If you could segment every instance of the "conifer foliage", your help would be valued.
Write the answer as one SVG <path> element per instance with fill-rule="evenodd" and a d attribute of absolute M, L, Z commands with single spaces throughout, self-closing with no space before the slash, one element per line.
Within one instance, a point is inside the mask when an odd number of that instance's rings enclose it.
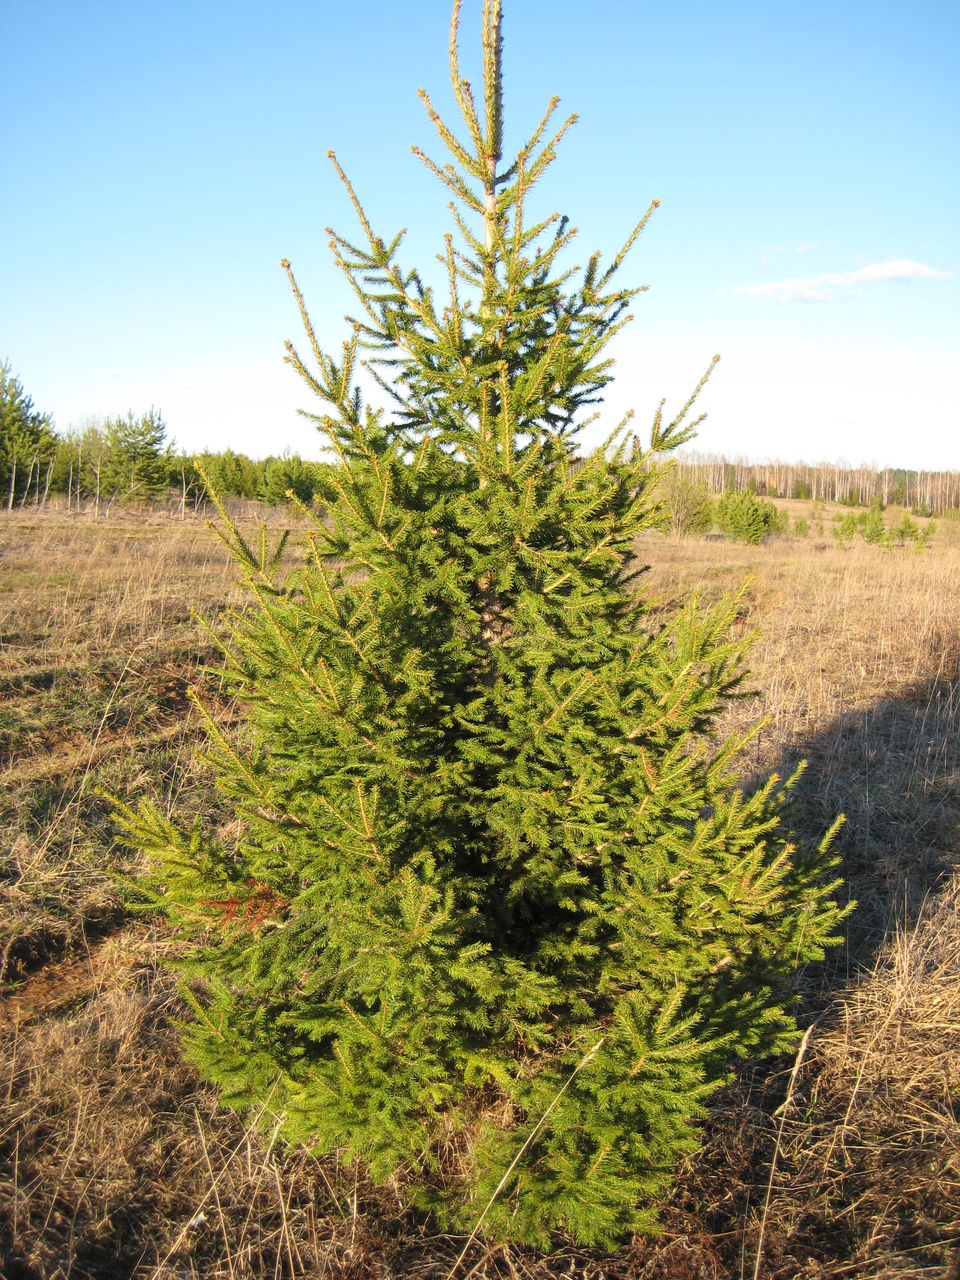
<path fill-rule="evenodd" d="M 356 241 L 331 233 L 334 259 L 356 292 L 357 316 L 338 356 L 322 351 L 287 262 L 308 345 L 286 357 L 320 402 L 315 419 L 336 464 L 322 470 L 324 516 L 311 519 L 295 569 L 283 570 L 283 547 L 245 538 L 222 511 L 221 534 L 246 576 L 251 607 L 233 617 L 223 642 L 228 678 L 247 716 L 239 742 L 209 724 L 209 758 L 233 823 L 182 831 L 150 804 L 122 812 L 128 840 L 147 853 L 153 870 L 141 886 L 186 938 L 185 990 L 196 1016 L 187 1033 L 194 1058 L 235 1108 L 266 1104 L 290 1141 L 355 1160 L 451 1225 L 548 1246 L 560 1234 L 607 1246 L 631 1231 L 655 1229 L 656 1205 L 681 1155 L 696 1148 L 698 1118 L 736 1060 L 793 1044 L 790 992 L 795 966 L 820 957 L 837 932 L 829 847 L 794 848 L 776 778 L 747 793 L 736 785 L 742 738 L 716 739 L 715 719 L 745 678 L 735 598 L 706 609 L 693 599 L 667 626 L 652 625 L 635 581 L 635 538 L 658 522 L 653 461 L 690 437 L 689 403 L 672 423 L 657 413 L 648 452 L 620 429 L 581 465 L 576 453 L 577 427 L 612 375 L 606 350 L 636 292 L 617 282 L 649 211 L 608 266 L 594 255 L 576 276 L 560 263 L 574 232 L 560 216 L 528 223 L 528 199 L 574 117 L 554 127 L 555 100 L 511 164 L 501 162 L 501 4 L 484 0 L 482 100 L 477 102 L 458 65 L 458 2 L 450 34 L 451 79 L 466 131 L 458 137 L 420 93 L 450 160 L 419 156 L 451 193 L 454 228 L 440 257 L 445 296 L 402 262 L 402 236 L 380 239 L 333 155 L 361 227 Z M 367 369 L 391 408 L 370 407 L 359 382 Z"/>

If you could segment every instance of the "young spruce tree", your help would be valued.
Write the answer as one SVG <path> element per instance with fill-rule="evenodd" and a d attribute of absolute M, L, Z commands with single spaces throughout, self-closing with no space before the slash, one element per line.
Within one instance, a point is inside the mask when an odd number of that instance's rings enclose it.
<path fill-rule="evenodd" d="M 231 619 L 223 645 L 230 683 L 247 716 L 238 742 L 208 721 L 209 758 L 236 821 L 220 839 L 200 821 L 183 832 L 148 804 L 124 813 L 127 838 L 151 858 L 147 891 L 185 938 L 190 1052 L 233 1107 L 269 1104 L 290 1141 L 359 1161 L 454 1227 L 477 1222 L 491 1235 L 548 1245 L 558 1231 L 594 1245 L 655 1228 L 656 1204 L 682 1154 L 697 1148 L 699 1117 L 736 1060 L 792 1045 L 791 975 L 834 940 L 840 914 L 831 897 L 832 853 L 794 847 L 776 777 L 748 794 L 736 786 L 742 736 L 716 740 L 716 718 L 744 680 L 743 643 L 732 636 L 736 599 L 705 609 L 694 599 L 666 626 L 652 626 L 634 581 L 636 536 L 657 523 L 655 460 L 690 437 L 689 404 L 669 425 L 656 413 L 648 452 L 620 430 L 582 463 L 576 451 L 578 425 L 612 376 L 606 350 L 637 291 L 619 286 L 619 270 L 651 210 L 606 267 L 595 254 L 577 277 L 559 263 L 574 234 L 564 217 L 528 224 L 527 203 L 573 117 L 553 131 L 554 101 L 513 163 L 503 163 L 500 0 L 483 3 L 483 100 L 477 103 L 458 66 L 458 0 L 450 35 L 451 79 L 466 131 L 457 137 L 420 92 L 450 161 L 419 157 L 450 191 L 456 234 L 445 237 L 445 298 L 401 261 L 402 236 L 381 240 L 332 154 L 361 226 L 357 243 L 331 233 L 334 259 L 356 292 L 357 318 L 338 358 L 320 349 L 299 288 L 285 263 L 307 337 L 306 354 L 287 344 L 287 359 L 321 402 L 315 420 L 337 464 L 322 470 L 323 516 L 312 519 L 297 569 L 285 575 L 264 531 L 252 545 L 222 510 L 221 535 L 246 576 L 251 606 Z M 357 380 L 361 368 L 377 379 L 390 411 L 368 406 Z"/>

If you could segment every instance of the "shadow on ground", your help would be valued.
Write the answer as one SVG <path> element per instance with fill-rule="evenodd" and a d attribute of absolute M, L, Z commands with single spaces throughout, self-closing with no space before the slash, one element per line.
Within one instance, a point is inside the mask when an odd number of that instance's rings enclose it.
<path fill-rule="evenodd" d="M 885 939 L 898 927 L 910 927 L 960 864 L 960 671 L 940 671 L 900 692 L 838 717 L 812 738 L 793 741 L 772 766 L 787 777 L 802 759 L 808 764 L 795 789 L 791 818 L 806 839 L 816 839 L 840 812 L 847 818 L 837 840 L 846 894 L 859 904 L 848 922 L 846 951 L 840 973 L 834 973 L 834 981 L 850 980 L 858 969 L 871 968 Z"/>

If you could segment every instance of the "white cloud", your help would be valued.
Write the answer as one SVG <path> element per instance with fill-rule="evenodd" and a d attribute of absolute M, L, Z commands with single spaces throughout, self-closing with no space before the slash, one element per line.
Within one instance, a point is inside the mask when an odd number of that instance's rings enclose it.
<path fill-rule="evenodd" d="M 777 261 L 785 255 L 800 255 L 808 253 L 819 247 L 819 241 L 803 241 L 791 247 L 783 244 L 771 244 L 763 246 L 760 256 L 763 263 L 772 263 Z"/>
<path fill-rule="evenodd" d="M 749 296 L 765 298 L 786 302 L 825 302 L 833 299 L 835 289 L 851 289 L 864 284 L 888 281 L 902 283 L 912 279 L 945 279 L 953 277 L 954 272 L 937 270 L 923 263 L 902 259 L 871 264 L 846 273 L 823 273 L 810 277 L 794 277 L 736 287 L 733 292 Z"/>

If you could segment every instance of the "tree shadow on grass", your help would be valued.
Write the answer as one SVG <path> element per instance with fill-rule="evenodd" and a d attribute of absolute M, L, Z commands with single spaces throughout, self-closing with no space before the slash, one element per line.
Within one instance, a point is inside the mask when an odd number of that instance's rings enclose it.
<path fill-rule="evenodd" d="M 839 716 L 811 738 L 796 740 L 782 750 L 774 768 L 787 777 L 802 759 L 808 764 L 795 787 L 790 816 L 804 839 L 817 839 L 841 811 L 846 819 L 836 841 L 845 898 L 858 903 L 847 923 L 845 955 L 833 964 L 833 982 L 843 983 L 864 968 L 871 968 L 884 941 L 898 925 L 910 928 L 960 863 L 960 662 L 949 671 L 942 663 L 934 673 L 899 692 Z"/>

